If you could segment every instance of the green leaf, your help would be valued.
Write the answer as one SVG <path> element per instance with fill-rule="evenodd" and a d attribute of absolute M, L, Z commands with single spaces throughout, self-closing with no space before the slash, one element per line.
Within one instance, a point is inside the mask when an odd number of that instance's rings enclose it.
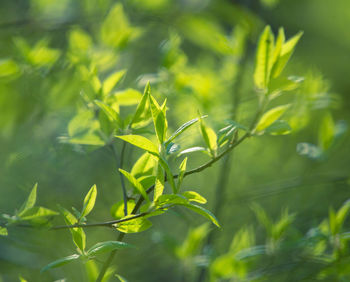
<path fill-rule="evenodd" d="M 186 171 L 187 161 L 187 156 L 182 162 L 180 165 L 180 172 L 178 178 L 177 186 L 177 190 L 178 192 L 180 188 Z"/>
<path fill-rule="evenodd" d="M 292 129 L 288 123 L 286 121 L 282 120 L 277 120 L 268 127 L 266 128 L 265 132 L 272 135 L 286 135 L 290 133 L 291 133 Z"/>
<path fill-rule="evenodd" d="M 140 92 L 134 89 L 133 89 L 130 88 L 125 90 L 116 92 L 114 95 L 116 99 L 118 104 L 121 106 L 129 106 L 137 104 L 140 102 L 143 96 L 142 95 Z"/>
<path fill-rule="evenodd" d="M 216 155 L 217 147 L 217 136 L 214 130 L 211 128 L 205 125 L 202 119 L 200 119 L 201 123 L 200 122 L 200 127 L 202 135 L 203 138 L 206 144 L 209 149 L 212 156 L 213 157 L 217 156 Z"/>
<path fill-rule="evenodd" d="M 147 202 L 150 202 L 150 200 L 144 188 L 138 180 L 132 175 L 128 172 L 122 169 L 119 169 L 119 170 L 128 180 L 136 189 L 143 197 Z"/>
<path fill-rule="evenodd" d="M 104 241 L 106 242 L 101 242 L 97 243 L 88 250 L 86 255 L 89 256 L 94 256 L 102 254 L 108 252 L 118 249 L 121 249 L 135 247 L 131 245 L 123 242 L 115 241 Z"/>
<path fill-rule="evenodd" d="M 120 71 L 118 71 L 113 73 L 108 77 L 104 80 L 103 85 L 102 87 L 104 96 L 107 96 L 111 91 L 117 84 L 125 74 L 127 72 L 124 70 Z"/>
<path fill-rule="evenodd" d="M 119 280 L 121 282 L 128 282 L 126 279 L 118 274 L 115 274 L 115 275 Z"/>
<path fill-rule="evenodd" d="M 116 136 L 116 137 L 125 141 L 148 152 L 152 154 L 157 156 L 159 155 L 157 146 L 151 141 L 145 137 L 138 135 L 123 135 L 119 136 Z"/>
<path fill-rule="evenodd" d="M 271 79 L 269 87 L 269 92 L 271 96 L 269 97 L 273 98 L 277 97 L 280 93 L 280 92 L 287 91 L 291 91 L 297 89 L 304 80 L 304 78 L 302 77 L 293 76 L 285 77 L 282 76 L 277 78 Z"/>
<path fill-rule="evenodd" d="M 272 69 L 273 69 L 280 56 L 284 42 L 285 42 L 285 35 L 283 27 L 282 26 L 279 30 L 278 37 L 277 36 L 276 43 L 274 49 L 272 61 Z"/>
<path fill-rule="evenodd" d="M 87 194 L 84 199 L 83 206 L 81 213 L 81 217 L 84 217 L 88 215 L 92 210 L 95 204 L 97 194 L 97 190 L 96 185 L 93 185 Z"/>
<path fill-rule="evenodd" d="M 173 174 L 172 173 L 166 160 L 161 157 L 159 157 L 159 161 L 161 165 L 165 171 L 166 175 L 167 175 L 167 179 L 172 189 L 173 193 L 176 193 L 176 187 Z"/>
<path fill-rule="evenodd" d="M 20 69 L 15 61 L 14 61 L 10 59 L 1 59 L 0 62 L 0 79 L 3 78 L 12 78 L 17 77 L 20 73 Z"/>
<path fill-rule="evenodd" d="M 27 209 L 17 216 L 19 216 L 21 220 L 26 220 L 24 221 L 33 220 L 38 220 L 53 216 L 58 214 L 58 213 L 52 210 L 42 207 L 34 207 Z"/>
<path fill-rule="evenodd" d="M 163 194 L 164 188 L 164 172 L 162 166 L 158 163 L 156 179 L 155 178 L 154 195 L 153 202 L 156 202 L 161 195 Z"/>
<path fill-rule="evenodd" d="M 74 244 L 77 246 L 82 253 L 84 252 L 86 243 L 86 237 L 85 233 L 82 228 L 69 228 L 70 232 L 71 232 Z M 60 208 L 61 215 L 62 214 L 67 225 L 73 225 L 78 223 L 78 219 L 72 214 L 67 210 L 62 207 L 58 207 Z"/>
<path fill-rule="evenodd" d="M 122 218 L 125 216 L 124 211 L 124 200 L 121 200 L 112 206 L 110 212 L 112 217 L 118 219 Z M 128 214 L 131 214 L 135 206 L 136 205 L 135 200 L 131 199 L 130 198 L 127 202 Z"/>
<path fill-rule="evenodd" d="M 120 126 L 122 125 L 121 120 L 118 112 L 116 111 L 111 107 L 110 107 L 106 104 L 100 101 L 96 100 L 95 99 L 95 104 L 105 113 L 109 120 L 110 120 L 117 123 L 119 127 Z"/>
<path fill-rule="evenodd" d="M 154 97 L 150 95 L 149 97 L 150 107 L 151 105 L 151 110 L 154 126 L 159 143 L 159 144 L 163 144 L 164 140 L 165 141 L 167 129 L 166 110 L 166 100 L 162 106 L 160 106 L 154 98 Z"/>
<path fill-rule="evenodd" d="M 297 44 L 303 34 L 303 32 L 298 32 L 296 35 L 283 44 L 282 49 L 272 71 L 272 76 L 275 78 L 279 76 L 285 67 L 287 63 L 292 55 Z"/>
<path fill-rule="evenodd" d="M 152 157 L 152 155 L 146 152 L 137 160 L 132 168 L 131 173 L 132 175 L 136 177 L 147 174 L 151 174 L 156 162 L 154 157 Z"/>
<path fill-rule="evenodd" d="M 8 236 L 8 233 L 7 228 L 4 227 L 0 227 L 0 236 Z"/>
<path fill-rule="evenodd" d="M 201 215 L 205 217 L 211 221 L 214 224 L 218 227 L 221 228 L 221 227 L 218 221 L 214 215 L 208 210 L 200 206 L 192 204 L 185 204 L 184 206 Z"/>
<path fill-rule="evenodd" d="M 178 136 L 181 134 L 190 127 L 194 124 L 199 121 L 199 118 L 195 118 L 187 122 L 182 125 L 169 137 L 165 143 L 165 147 L 166 146 L 171 142 Z M 203 116 L 200 118 L 204 118 L 207 116 Z"/>
<path fill-rule="evenodd" d="M 178 154 L 178 156 L 182 156 L 182 155 L 194 152 L 202 151 L 206 151 L 207 150 L 203 147 L 193 147 L 186 149 L 182 151 Z"/>
<path fill-rule="evenodd" d="M 185 191 L 182 195 L 187 198 L 190 202 L 196 202 L 202 204 L 208 203 L 207 202 L 207 200 L 202 196 L 198 193 L 193 191 Z"/>
<path fill-rule="evenodd" d="M 254 80 L 255 84 L 258 89 L 266 90 L 269 83 L 271 70 L 273 61 L 274 43 L 274 36 L 271 30 L 270 26 L 266 26 L 263 32 L 260 37 L 258 45 L 257 53 L 256 58 L 256 63 L 254 75 Z"/>
<path fill-rule="evenodd" d="M 260 119 L 255 129 L 255 131 L 259 132 L 264 130 L 268 127 L 283 115 L 286 110 L 291 106 L 289 105 L 283 105 L 274 108 L 266 112 Z"/>
<path fill-rule="evenodd" d="M 338 233 L 339 232 L 340 232 L 344 222 L 346 218 L 347 217 L 350 210 L 350 200 L 347 200 L 341 207 L 336 214 L 336 222 L 339 227 Z"/>
<path fill-rule="evenodd" d="M 47 265 L 41 269 L 41 272 L 44 272 L 52 268 L 56 268 L 64 265 L 80 258 L 80 255 L 76 254 L 73 254 L 73 255 L 62 258 L 55 261 Z"/>
<path fill-rule="evenodd" d="M 116 224 L 115 226 L 117 230 L 123 233 L 136 233 L 141 232 L 146 230 L 152 226 L 152 223 L 147 219 L 143 217 L 139 217 L 134 219 Z M 131 214 L 123 218 L 124 219 L 134 216 L 134 215 Z"/>
<path fill-rule="evenodd" d="M 135 123 L 137 123 L 141 121 L 145 115 L 147 109 L 147 105 L 149 102 L 150 91 L 151 91 L 149 82 L 148 81 L 145 87 L 144 92 L 144 93 L 140 102 L 137 107 L 136 111 L 132 120 L 130 124 L 131 125 Z"/>
<path fill-rule="evenodd" d="M 156 176 L 152 175 L 144 175 L 146 176 L 142 176 L 138 178 L 137 179 L 146 190 L 152 186 L 153 185 L 154 185 L 156 178 Z"/>
<path fill-rule="evenodd" d="M 37 182 L 33 187 L 27 199 L 20 209 L 17 215 L 21 217 L 21 214 L 25 213 L 28 210 L 35 206 L 37 195 Z"/>
<path fill-rule="evenodd" d="M 335 134 L 335 125 L 332 117 L 330 113 L 328 111 L 323 118 L 319 129 L 318 143 L 320 148 L 324 151 L 325 151 L 330 148 L 334 140 Z"/>
<path fill-rule="evenodd" d="M 164 195 L 160 195 L 155 202 L 155 206 L 158 208 L 171 205 L 185 205 L 189 204 L 189 202 L 186 197 L 176 194 L 162 194 Z"/>

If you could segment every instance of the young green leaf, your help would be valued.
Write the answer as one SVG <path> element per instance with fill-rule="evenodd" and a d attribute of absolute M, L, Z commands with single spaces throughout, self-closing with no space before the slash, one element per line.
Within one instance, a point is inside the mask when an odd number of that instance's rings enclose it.
<path fill-rule="evenodd" d="M 156 202 L 161 195 L 163 194 L 164 188 L 164 172 L 162 166 L 158 163 L 156 179 L 155 178 L 154 195 L 153 202 Z"/>
<path fill-rule="evenodd" d="M 97 194 L 97 190 L 96 185 L 93 185 L 87 194 L 84 199 L 83 206 L 81 213 L 81 217 L 84 217 L 88 215 L 92 210 L 95 204 Z"/>
<path fill-rule="evenodd" d="M 132 175 L 136 177 L 147 174 L 151 174 L 156 162 L 154 157 L 152 157 L 152 155 L 146 152 L 137 160 L 132 168 L 131 173 Z"/>
<path fill-rule="evenodd" d="M 138 178 L 137 179 L 146 190 L 152 186 L 153 185 L 154 185 L 156 178 L 156 176 L 152 175 L 144 175 L 146 176 L 142 176 Z"/>
<path fill-rule="evenodd" d="M 221 228 L 221 227 L 218 221 L 214 215 L 208 210 L 200 206 L 192 204 L 186 204 L 182 205 L 201 215 L 205 217 L 211 221 L 214 224 L 218 227 Z"/>
<path fill-rule="evenodd" d="M 190 153 L 195 152 L 201 151 L 202 152 L 207 150 L 203 147 L 192 147 L 187 149 L 186 149 L 182 151 L 178 154 L 178 157 L 182 156 L 182 155 Z"/>
<path fill-rule="evenodd" d="M 260 119 L 255 129 L 255 131 L 259 132 L 264 130 L 268 127 L 283 115 L 286 110 L 291 106 L 289 105 L 283 105 L 274 108 L 265 113 Z"/>
<path fill-rule="evenodd" d="M 187 161 L 187 156 L 182 162 L 180 165 L 180 172 L 178 177 L 177 186 L 177 190 L 175 191 L 179 191 L 180 188 L 184 177 L 184 175 L 186 171 Z"/>
<path fill-rule="evenodd" d="M 200 127 L 202 135 L 203 138 L 213 158 L 214 157 L 216 156 L 217 146 L 217 136 L 214 130 L 211 128 L 205 125 L 202 119 L 200 119 Z"/>
<path fill-rule="evenodd" d="M 69 228 L 70 232 L 71 232 L 74 244 L 78 247 L 81 252 L 84 252 L 86 243 L 86 237 L 85 233 L 82 228 Z M 76 217 L 67 210 L 62 207 L 58 207 L 60 208 L 61 215 L 62 214 L 67 225 L 73 225 L 78 223 L 78 221 Z"/>
<path fill-rule="evenodd" d="M 106 104 L 100 101 L 96 100 L 95 99 L 95 104 L 105 113 L 109 120 L 110 120 L 117 123 L 120 127 L 121 125 L 121 120 L 118 112 L 114 110 L 114 109 L 110 107 Z"/>
<path fill-rule="evenodd" d="M 7 228 L 3 227 L 0 227 L 0 236 L 7 236 L 8 234 Z"/>
<path fill-rule="evenodd" d="M 185 191 L 182 195 L 187 198 L 190 202 L 196 202 L 202 204 L 208 203 L 207 202 L 207 200 L 202 196 L 196 192 L 192 191 Z"/>
<path fill-rule="evenodd" d="M 296 35 L 283 44 L 280 54 L 273 68 L 272 72 L 272 76 L 275 78 L 279 76 L 283 70 L 292 55 L 297 44 L 303 34 L 303 32 L 298 32 Z"/>
<path fill-rule="evenodd" d="M 20 209 L 18 213 L 18 216 L 21 216 L 21 214 L 25 213 L 25 212 L 33 207 L 34 207 L 35 203 L 36 203 L 37 191 L 37 182 L 33 187 L 27 199 Z"/>
<path fill-rule="evenodd" d="M 118 71 L 112 74 L 104 80 L 103 85 L 102 87 L 104 96 L 107 96 L 111 91 L 117 84 L 125 74 L 127 72 L 124 70 L 120 71 Z"/>
<path fill-rule="evenodd" d="M 199 121 L 199 118 L 195 118 L 187 122 L 182 125 L 169 137 L 165 143 L 165 147 L 166 146 L 171 142 L 178 136 L 181 134 L 190 127 L 194 124 Z M 203 116 L 200 118 L 204 118 L 207 116 Z"/>
<path fill-rule="evenodd" d="M 282 26 L 279 30 L 278 36 L 276 40 L 276 43 L 274 49 L 272 61 L 272 69 L 273 69 L 280 56 L 284 42 L 285 42 L 285 35 L 283 27 Z"/>
<path fill-rule="evenodd" d="M 77 254 L 73 254 L 73 255 L 62 258 L 55 261 L 47 265 L 41 269 L 41 272 L 44 272 L 50 269 L 59 267 L 64 265 L 75 260 L 79 259 L 80 257 L 81 256 Z"/>
<path fill-rule="evenodd" d="M 119 170 L 128 180 L 136 189 L 143 197 L 147 202 L 150 202 L 150 200 L 144 188 L 138 180 L 132 175 L 128 172 L 122 169 L 119 169 Z"/>
<path fill-rule="evenodd" d="M 21 220 L 27 221 L 32 220 L 40 222 L 44 219 L 58 214 L 58 213 L 52 210 L 42 207 L 33 207 L 23 211 L 19 216 Z"/>
<path fill-rule="evenodd" d="M 152 223 L 147 219 L 143 217 L 139 217 L 134 219 L 116 224 L 115 226 L 117 230 L 123 233 L 136 233 L 141 232 L 146 230 L 152 226 Z M 134 215 L 131 214 L 123 218 L 124 219 L 134 216 Z"/>
<path fill-rule="evenodd" d="M 131 245 L 123 242 L 115 241 L 104 241 L 106 242 L 101 242 L 97 243 L 88 250 L 86 255 L 90 257 L 90 256 L 94 256 L 102 254 L 108 252 L 118 249 L 121 249 L 135 247 Z"/>
<path fill-rule="evenodd" d="M 112 217 L 118 219 L 122 218 L 125 216 L 124 211 L 124 200 L 121 200 L 112 206 L 110 212 Z M 136 205 L 135 200 L 131 199 L 130 198 L 127 202 L 128 214 L 132 214 L 131 213 L 135 206 Z"/>
<path fill-rule="evenodd" d="M 334 140 L 335 134 L 335 125 L 332 117 L 330 113 L 328 113 L 323 117 L 319 130 L 318 143 L 320 148 L 324 151 L 325 151 L 330 148 Z"/>
<path fill-rule="evenodd" d="M 166 175 L 167 175 L 167 179 L 172 189 L 173 193 L 176 193 L 176 187 L 174 179 L 174 177 L 166 160 L 161 157 L 159 157 L 159 162 L 165 171 Z"/>
<path fill-rule="evenodd" d="M 144 93 L 141 100 L 138 105 L 135 113 L 130 125 L 140 122 L 145 113 L 147 108 L 147 104 L 149 103 L 149 98 L 151 89 L 150 88 L 150 84 L 148 81 L 145 87 L 144 92 Z"/>
<path fill-rule="evenodd" d="M 255 84 L 258 89 L 266 90 L 269 83 L 271 70 L 273 61 L 274 43 L 274 36 L 271 30 L 270 26 L 266 26 L 263 32 L 260 37 L 258 45 L 257 53 L 256 58 L 256 63 L 254 75 L 254 80 Z"/>
<path fill-rule="evenodd" d="M 186 197 L 176 194 L 164 194 L 160 196 L 156 199 L 155 205 L 158 209 L 159 208 L 166 206 L 173 205 L 185 205 L 189 204 L 189 202 Z"/>
<path fill-rule="evenodd" d="M 154 98 L 154 97 L 150 95 L 149 98 L 154 126 L 159 143 L 159 144 L 163 144 L 164 140 L 165 141 L 167 129 L 166 110 L 166 100 L 162 106 L 160 106 Z"/>
<path fill-rule="evenodd" d="M 152 154 L 157 156 L 159 155 L 157 146 L 151 141 L 145 137 L 138 135 L 122 135 L 118 136 L 114 136 L 125 141 L 148 152 Z"/>
<path fill-rule="evenodd" d="M 115 274 L 115 275 L 119 280 L 121 282 L 128 282 L 125 278 L 118 274 Z"/>
<path fill-rule="evenodd" d="M 123 106 L 129 106 L 137 104 L 141 101 L 142 95 L 140 92 L 134 89 L 130 88 L 129 88 L 122 91 L 119 91 L 113 94 L 116 100 L 118 105 Z"/>

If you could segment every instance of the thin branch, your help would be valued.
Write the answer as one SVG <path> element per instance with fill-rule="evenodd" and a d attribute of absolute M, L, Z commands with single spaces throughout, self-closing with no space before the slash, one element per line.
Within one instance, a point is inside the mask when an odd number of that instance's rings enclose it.
<path fill-rule="evenodd" d="M 113 227 L 113 225 L 120 223 L 125 222 L 138 218 L 142 217 L 148 214 L 148 212 L 144 212 L 144 213 L 137 214 L 133 216 L 127 218 L 123 218 L 118 220 L 114 220 L 103 222 L 95 223 L 83 224 L 65 225 L 55 226 L 50 229 L 50 230 L 54 230 L 72 228 L 78 228 L 97 227 Z"/>

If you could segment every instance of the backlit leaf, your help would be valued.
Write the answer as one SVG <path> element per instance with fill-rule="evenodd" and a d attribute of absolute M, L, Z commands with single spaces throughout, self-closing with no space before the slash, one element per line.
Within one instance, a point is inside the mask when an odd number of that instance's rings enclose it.
<path fill-rule="evenodd" d="M 113 73 L 104 80 L 102 89 L 105 96 L 109 94 L 112 90 L 118 83 L 125 74 L 127 72 L 124 70 L 120 71 L 116 71 L 118 72 Z"/>
<path fill-rule="evenodd" d="M 134 219 L 116 224 L 115 226 L 117 230 L 123 233 L 136 233 L 141 232 L 146 230 L 152 226 L 152 223 L 147 219 L 143 217 L 139 217 Z M 123 218 L 124 219 L 134 216 L 134 215 L 131 214 Z"/>
<path fill-rule="evenodd" d="M 116 137 L 125 141 L 144 150 L 148 151 L 148 152 L 158 156 L 158 149 L 156 145 L 148 139 L 145 137 L 138 135 L 122 135 L 120 136 L 116 136 Z"/>
<path fill-rule="evenodd" d="M 84 199 L 83 206 L 81 213 L 81 217 L 85 217 L 86 216 L 90 213 L 93 208 L 95 204 L 97 194 L 97 190 L 96 185 L 93 185 L 87 194 Z"/>
<path fill-rule="evenodd" d="M 36 203 L 37 191 L 37 182 L 33 187 L 27 199 L 20 209 L 18 213 L 19 216 L 21 216 L 21 214 L 25 212 L 29 209 L 33 207 L 34 207 L 35 203 Z"/>
<path fill-rule="evenodd" d="M 178 192 L 180 188 L 184 177 L 184 175 L 186 171 L 187 161 L 187 156 L 182 162 L 180 165 L 180 172 L 178 178 L 177 186 L 177 190 Z"/>
<path fill-rule="evenodd" d="M 144 188 L 138 180 L 132 175 L 128 172 L 122 169 L 119 169 L 119 170 L 128 180 L 144 198 L 147 202 L 150 202 L 149 198 Z"/>
<path fill-rule="evenodd" d="M 203 204 L 207 203 L 207 200 L 202 196 L 198 193 L 193 191 L 185 191 L 187 192 L 182 193 L 183 196 L 187 198 L 190 202 L 196 202 L 202 204 Z"/>
<path fill-rule="evenodd" d="M 41 269 L 41 272 L 44 272 L 52 268 L 54 268 L 62 266 L 68 263 L 78 259 L 80 258 L 80 255 L 76 254 L 73 254 L 73 255 L 62 258 L 55 261 L 47 265 Z"/>
<path fill-rule="evenodd" d="M 324 151 L 328 149 L 332 144 L 334 140 L 335 132 L 335 125 L 332 117 L 330 113 L 328 113 L 323 117 L 319 130 L 319 135 L 318 139 L 319 147 Z"/>
<path fill-rule="evenodd" d="M 283 115 L 286 110 L 291 106 L 289 105 L 283 105 L 274 108 L 266 112 L 260 119 L 256 127 L 255 131 L 259 132 L 264 130 L 268 127 Z"/>
<path fill-rule="evenodd" d="M 130 248 L 134 246 L 131 245 L 123 242 L 115 241 L 104 241 L 106 242 L 101 242 L 97 243 L 93 246 L 87 251 L 87 256 L 94 256 L 102 254 L 108 252 L 118 249 Z"/>

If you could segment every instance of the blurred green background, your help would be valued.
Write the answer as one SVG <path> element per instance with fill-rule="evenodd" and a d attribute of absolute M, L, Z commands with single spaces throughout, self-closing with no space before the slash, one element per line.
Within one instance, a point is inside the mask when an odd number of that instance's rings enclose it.
<path fill-rule="evenodd" d="M 286 74 L 302 76 L 306 79 L 299 89 L 280 97 L 278 101 L 293 103 L 292 112 L 288 118 L 294 132 L 286 136 L 257 136 L 240 145 L 231 157 L 202 172 L 184 179 L 186 186 L 199 192 L 208 199 L 207 208 L 217 215 L 223 227 L 220 231 L 205 225 L 194 235 L 186 235 L 203 221 L 195 215 L 180 209 L 173 210 L 167 215 L 152 219 L 154 226 L 143 233 L 127 236 L 127 241 L 137 245 L 139 249 L 119 252 L 115 264 L 117 272 L 131 281 L 209 281 L 210 277 L 216 281 L 309 281 L 316 279 L 327 281 L 349 281 L 350 269 L 346 265 L 349 259 L 346 241 L 341 255 L 332 260 L 303 256 L 309 242 L 305 238 L 328 216 L 331 205 L 336 211 L 349 197 L 350 146 L 346 127 L 350 120 L 349 78 L 350 46 L 350 3 L 345 0 L 252 0 L 248 1 L 208 0 L 135 0 L 123 1 L 101 0 L 20 0 L 1 2 L 0 13 L 0 212 L 11 214 L 24 201 L 33 185 L 38 182 L 38 202 L 55 210 L 58 203 L 67 208 L 80 206 L 83 197 L 92 185 L 96 184 L 99 190 L 96 206 L 89 219 L 93 222 L 110 219 L 109 207 L 122 198 L 116 163 L 107 146 L 72 145 L 61 141 L 67 136 L 69 121 L 75 116 L 84 96 L 92 92 L 91 73 L 98 69 L 98 75 L 102 80 L 115 70 L 127 69 L 127 74 L 115 91 L 133 88 L 142 92 L 146 82 L 150 80 L 153 94 L 161 101 L 168 97 L 169 127 L 173 130 L 200 112 L 209 116 L 207 121 L 216 131 L 225 126 L 225 120 L 233 119 L 245 125 L 251 119 L 257 104 L 256 92 L 252 83 L 257 39 L 264 26 L 270 24 L 275 34 L 282 25 L 288 38 L 302 30 L 304 34 L 286 70 Z M 9 230 L 9 237 L 0 237 L 0 281 L 18 281 L 19 273 L 29 281 L 52 281 L 65 278 L 69 281 L 87 281 L 84 265 L 76 263 L 40 275 L 40 269 L 50 261 L 71 254 L 74 248 L 68 231 L 49 231 L 14 228 Z M 252 210 L 252 203 L 258 203 L 275 222 L 285 208 L 295 215 L 294 222 L 283 235 L 285 246 L 242 263 L 223 258 L 230 250 L 231 241 L 241 228 L 248 226 L 245 232 L 254 234 L 256 246 L 268 245 L 269 235 Z M 343 132 L 338 141 L 324 157 L 314 158 L 310 144 L 305 157 L 296 151 L 298 143 L 317 144 L 320 125 L 324 114 L 331 112 L 339 132 Z M 115 238 L 114 233 L 106 229 L 88 229 L 88 244 Z M 180 138 L 179 144 L 183 149 L 201 142 L 198 129 L 193 128 Z M 188 164 L 191 169 L 206 161 L 207 157 L 193 152 Z M 125 167 L 129 170 L 140 152 L 128 147 Z M 328 246 L 321 255 L 334 254 Z M 59 216 L 54 223 L 63 224 Z M 126 113 L 134 106 L 126 106 Z M 345 220 L 344 232 L 349 225 Z"/>

